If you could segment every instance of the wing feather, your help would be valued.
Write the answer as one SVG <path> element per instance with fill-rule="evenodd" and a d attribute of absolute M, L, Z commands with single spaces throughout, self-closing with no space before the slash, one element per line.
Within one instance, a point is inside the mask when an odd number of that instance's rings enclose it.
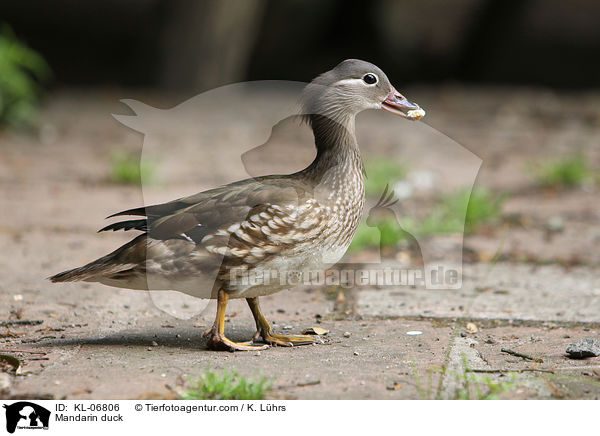
<path fill-rule="evenodd" d="M 268 207 L 274 205 L 284 206 L 298 204 L 305 200 L 307 194 L 312 188 L 305 183 L 285 176 L 267 176 L 244 180 L 165 203 L 130 209 L 114 214 L 109 217 L 126 216 L 143 216 L 147 218 L 117 222 L 104 227 L 100 231 L 115 230 L 140 230 L 148 233 L 152 238 L 161 239 L 180 238 L 183 234 L 197 242 L 201 238 L 219 228 L 227 227 L 246 220 L 254 208 Z M 199 226 L 202 230 L 198 231 Z"/>

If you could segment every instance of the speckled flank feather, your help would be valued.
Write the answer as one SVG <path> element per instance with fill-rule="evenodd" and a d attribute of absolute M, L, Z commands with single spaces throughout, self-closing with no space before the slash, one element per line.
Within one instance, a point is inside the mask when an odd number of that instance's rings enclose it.
<path fill-rule="evenodd" d="M 137 218 L 108 225 L 101 230 L 136 230 L 145 232 L 115 251 L 87 265 L 50 277 L 53 282 L 82 280 L 99 282 L 124 288 L 178 290 L 199 297 L 214 298 L 215 290 L 222 288 L 234 298 L 264 295 L 286 288 L 281 284 L 243 286 L 231 279 L 247 272 L 275 270 L 318 270 L 337 262 L 349 245 L 359 224 L 364 205 L 364 170 L 354 132 L 354 117 L 361 110 L 354 102 L 355 98 L 344 89 L 333 92 L 320 92 L 309 84 L 305 96 L 305 110 L 314 111 L 306 115 L 314 132 L 317 155 L 312 164 L 304 170 L 290 175 L 276 175 L 244 180 L 167 203 L 127 210 L 113 216 L 137 216 Z M 358 75 L 377 67 L 360 61 L 345 61 L 354 63 L 340 66 L 315 80 L 321 85 L 329 81 L 336 82 L 340 74 Z M 386 82 L 379 92 L 388 93 L 390 85 L 384 74 L 376 69 Z M 376 94 L 372 99 L 385 98 Z"/>

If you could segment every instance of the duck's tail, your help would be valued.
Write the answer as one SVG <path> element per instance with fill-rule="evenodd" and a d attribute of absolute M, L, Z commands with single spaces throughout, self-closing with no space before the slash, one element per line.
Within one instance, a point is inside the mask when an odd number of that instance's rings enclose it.
<path fill-rule="evenodd" d="M 109 254 L 80 267 L 68 270 L 49 277 L 50 281 L 55 282 L 92 281 L 97 281 L 101 278 L 109 278 L 117 276 L 125 271 L 129 270 L 136 265 L 135 260 L 141 259 L 145 259 L 146 235 L 142 234 L 135 238 L 131 241 Z M 145 253 L 139 253 L 142 248 Z"/>
<path fill-rule="evenodd" d="M 106 271 L 103 265 L 99 261 L 102 259 L 98 259 L 83 266 L 64 271 L 50 277 L 49 280 L 54 283 L 61 282 L 68 282 L 89 280 L 98 275 L 105 275 Z"/>

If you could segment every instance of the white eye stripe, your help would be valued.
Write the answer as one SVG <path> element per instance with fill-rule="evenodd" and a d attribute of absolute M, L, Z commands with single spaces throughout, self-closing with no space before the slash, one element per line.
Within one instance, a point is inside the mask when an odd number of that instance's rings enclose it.
<path fill-rule="evenodd" d="M 355 84 L 360 82 L 364 84 L 364 81 L 361 79 L 343 79 L 334 83 L 332 86 L 346 84 Z"/>
<path fill-rule="evenodd" d="M 379 81 L 379 79 L 377 75 L 373 73 L 367 73 L 373 75 L 376 79 L 375 83 L 369 84 L 364 81 L 364 76 L 361 78 L 343 79 L 336 82 L 331 86 L 349 84 L 355 84 L 360 83 L 367 86 L 372 86 L 376 85 Z"/>

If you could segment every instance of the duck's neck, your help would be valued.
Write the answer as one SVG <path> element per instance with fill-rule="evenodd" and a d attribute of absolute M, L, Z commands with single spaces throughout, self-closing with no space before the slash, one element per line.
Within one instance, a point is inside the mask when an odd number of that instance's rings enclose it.
<path fill-rule="evenodd" d="M 313 162 L 305 171 L 309 176 L 318 178 L 320 183 L 332 182 L 336 185 L 346 182 L 350 179 L 358 179 L 359 183 L 363 183 L 364 169 L 355 134 L 355 116 L 338 117 L 334 120 L 321 115 L 310 115 L 310 122 L 314 135 L 317 154 Z M 325 178 L 333 180 L 323 180 Z"/>

